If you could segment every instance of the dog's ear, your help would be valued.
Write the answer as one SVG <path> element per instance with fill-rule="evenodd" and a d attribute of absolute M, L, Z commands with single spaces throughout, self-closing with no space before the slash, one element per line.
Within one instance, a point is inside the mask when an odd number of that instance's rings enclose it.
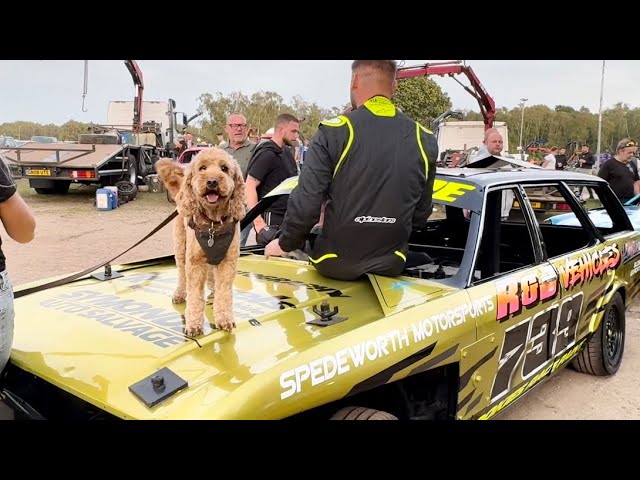
<path fill-rule="evenodd" d="M 245 184 L 243 173 L 237 161 L 234 160 L 234 189 L 231 197 L 232 207 L 232 214 L 235 221 L 240 221 L 245 217 L 246 211 Z"/>
<path fill-rule="evenodd" d="M 184 175 L 184 183 L 178 194 L 174 197 L 179 210 L 182 215 L 186 217 L 191 217 L 195 214 L 197 203 L 196 196 L 193 191 L 193 187 L 192 183 L 193 179 L 193 164 L 191 164 L 183 171 Z"/>
<path fill-rule="evenodd" d="M 184 171 L 180 164 L 168 158 L 161 158 L 155 164 L 155 168 L 158 176 L 171 195 L 171 196 L 175 198 L 180 190 L 184 179 Z"/>

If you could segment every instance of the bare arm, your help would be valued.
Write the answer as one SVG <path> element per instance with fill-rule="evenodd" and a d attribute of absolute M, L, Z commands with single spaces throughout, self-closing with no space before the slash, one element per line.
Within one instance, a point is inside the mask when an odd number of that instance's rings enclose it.
<path fill-rule="evenodd" d="M 258 202 L 257 188 L 262 182 L 248 174 L 245 184 L 245 194 L 247 206 L 250 211 Z M 253 222 L 256 232 L 260 232 L 266 225 L 263 218 L 260 215 L 255 218 Z"/>
<path fill-rule="evenodd" d="M 0 218 L 9 236 L 14 240 L 20 243 L 27 243 L 34 239 L 36 223 L 32 211 L 17 191 L 4 202 L 0 203 Z"/>

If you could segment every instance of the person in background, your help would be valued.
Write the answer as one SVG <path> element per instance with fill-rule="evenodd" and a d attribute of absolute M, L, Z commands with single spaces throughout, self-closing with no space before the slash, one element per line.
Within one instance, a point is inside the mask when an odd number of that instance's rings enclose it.
<path fill-rule="evenodd" d="M 0 219 L 9 237 L 19 243 L 27 243 L 32 241 L 34 237 L 36 224 L 34 216 L 31 210 L 19 193 L 15 183 L 2 155 L 0 155 Z M 5 256 L 1 248 L 2 243 L 0 238 L 0 375 L 6 366 L 10 358 L 13 341 L 14 323 L 14 303 L 13 288 L 8 271 Z"/>
<path fill-rule="evenodd" d="M 246 118 L 242 115 L 238 113 L 233 113 L 227 117 L 225 128 L 228 138 L 228 142 L 222 142 L 217 146 L 233 156 L 238 163 L 245 178 L 250 156 L 256 144 L 248 139 L 248 128 Z M 251 230 L 249 225 L 241 233 L 240 245 L 245 247 Z"/>
<path fill-rule="evenodd" d="M 297 139 L 299 134 L 300 122 L 295 116 L 286 113 L 278 116 L 272 136 L 256 146 L 250 160 L 246 175 L 245 188 L 247 203 L 249 209 L 253 208 L 264 196 L 286 179 L 297 175 L 298 171 L 291 147 Z M 259 245 L 266 246 L 275 236 L 281 224 L 287 208 L 287 197 L 283 196 L 272 204 L 262 215 L 257 217 L 253 222 L 256 233 L 256 240 Z"/>
<path fill-rule="evenodd" d="M 631 159 L 636 153 L 637 144 L 633 139 L 625 138 L 618 143 L 615 155 L 610 159 L 603 163 L 598 172 L 598 176 L 606 180 L 609 184 L 611 188 L 622 203 L 626 202 L 635 196 L 637 189 L 636 182 L 640 180 L 637 168 Z"/>
<path fill-rule="evenodd" d="M 567 160 L 566 155 L 566 148 L 562 147 L 563 148 L 559 148 L 558 153 L 559 154 L 555 155 L 556 161 L 556 167 L 555 165 L 556 170 L 563 170 L 566 165 Z"/>

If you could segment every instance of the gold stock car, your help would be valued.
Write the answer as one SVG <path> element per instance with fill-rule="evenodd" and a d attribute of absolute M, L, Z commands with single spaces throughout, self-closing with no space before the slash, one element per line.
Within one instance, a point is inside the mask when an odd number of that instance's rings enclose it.
<path fill-rule="evenodd" d="M 266 260 L 255 246 L 243 248 L 234 285 L 234 309 L 238 328 L 232 333 L 214 330 L 211 305 L 207 305 L 205 334 L 193 339 L 183 335 L 183 306 L 170 303 L 177 276 L 173 256 L 114 266 L 112 279 L 87 275 L 71 283 L 17 297 L 14 349 L 2 382 L 3 400 L 22 418 L 126 419 L 490 419 L 569 363 L 580 372 L 601 376 L 616 374 L 623 356 L 626 308 L 639 292 L 640 239 L 607 183 L 595 176 L 559 171 L 549 172 L 495 159 L 481 168 L 439 169 L 434 188 L 435 210 L 426 228 L 411 237 L 411 250 L 428 253 L 431 262 L 408 269 L 395 279 L 372 275 L 352 283 L 324 278 L 307 262 L 287 258 Z M 541 189 L 558 190 L 581 222 L 579 226 L 554 225 L 535 215 L 526 193 Z M 596 203 L 610 214 L 610 226 L 595 228 L 576 193 L 587 190 L 597 195 Z M 295 178 L 283 183 L 248 214 L 245 225 L 280 194 L 288 194 L 296 184 Z"/>

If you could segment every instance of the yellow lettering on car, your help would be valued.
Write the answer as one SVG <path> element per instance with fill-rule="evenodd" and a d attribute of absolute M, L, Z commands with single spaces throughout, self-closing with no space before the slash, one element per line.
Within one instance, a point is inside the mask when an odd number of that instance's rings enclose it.
<path fill-rule="evenodd" d="M 451 202 L 455 202 L 457 198 L 464 195 L 468 191 L 475 190 L 476 187 L 471 185 L 455 182 L 449 182 L 437 179 L 434 182 L 434 189 L 433 198 L 442 201 Z"/>

